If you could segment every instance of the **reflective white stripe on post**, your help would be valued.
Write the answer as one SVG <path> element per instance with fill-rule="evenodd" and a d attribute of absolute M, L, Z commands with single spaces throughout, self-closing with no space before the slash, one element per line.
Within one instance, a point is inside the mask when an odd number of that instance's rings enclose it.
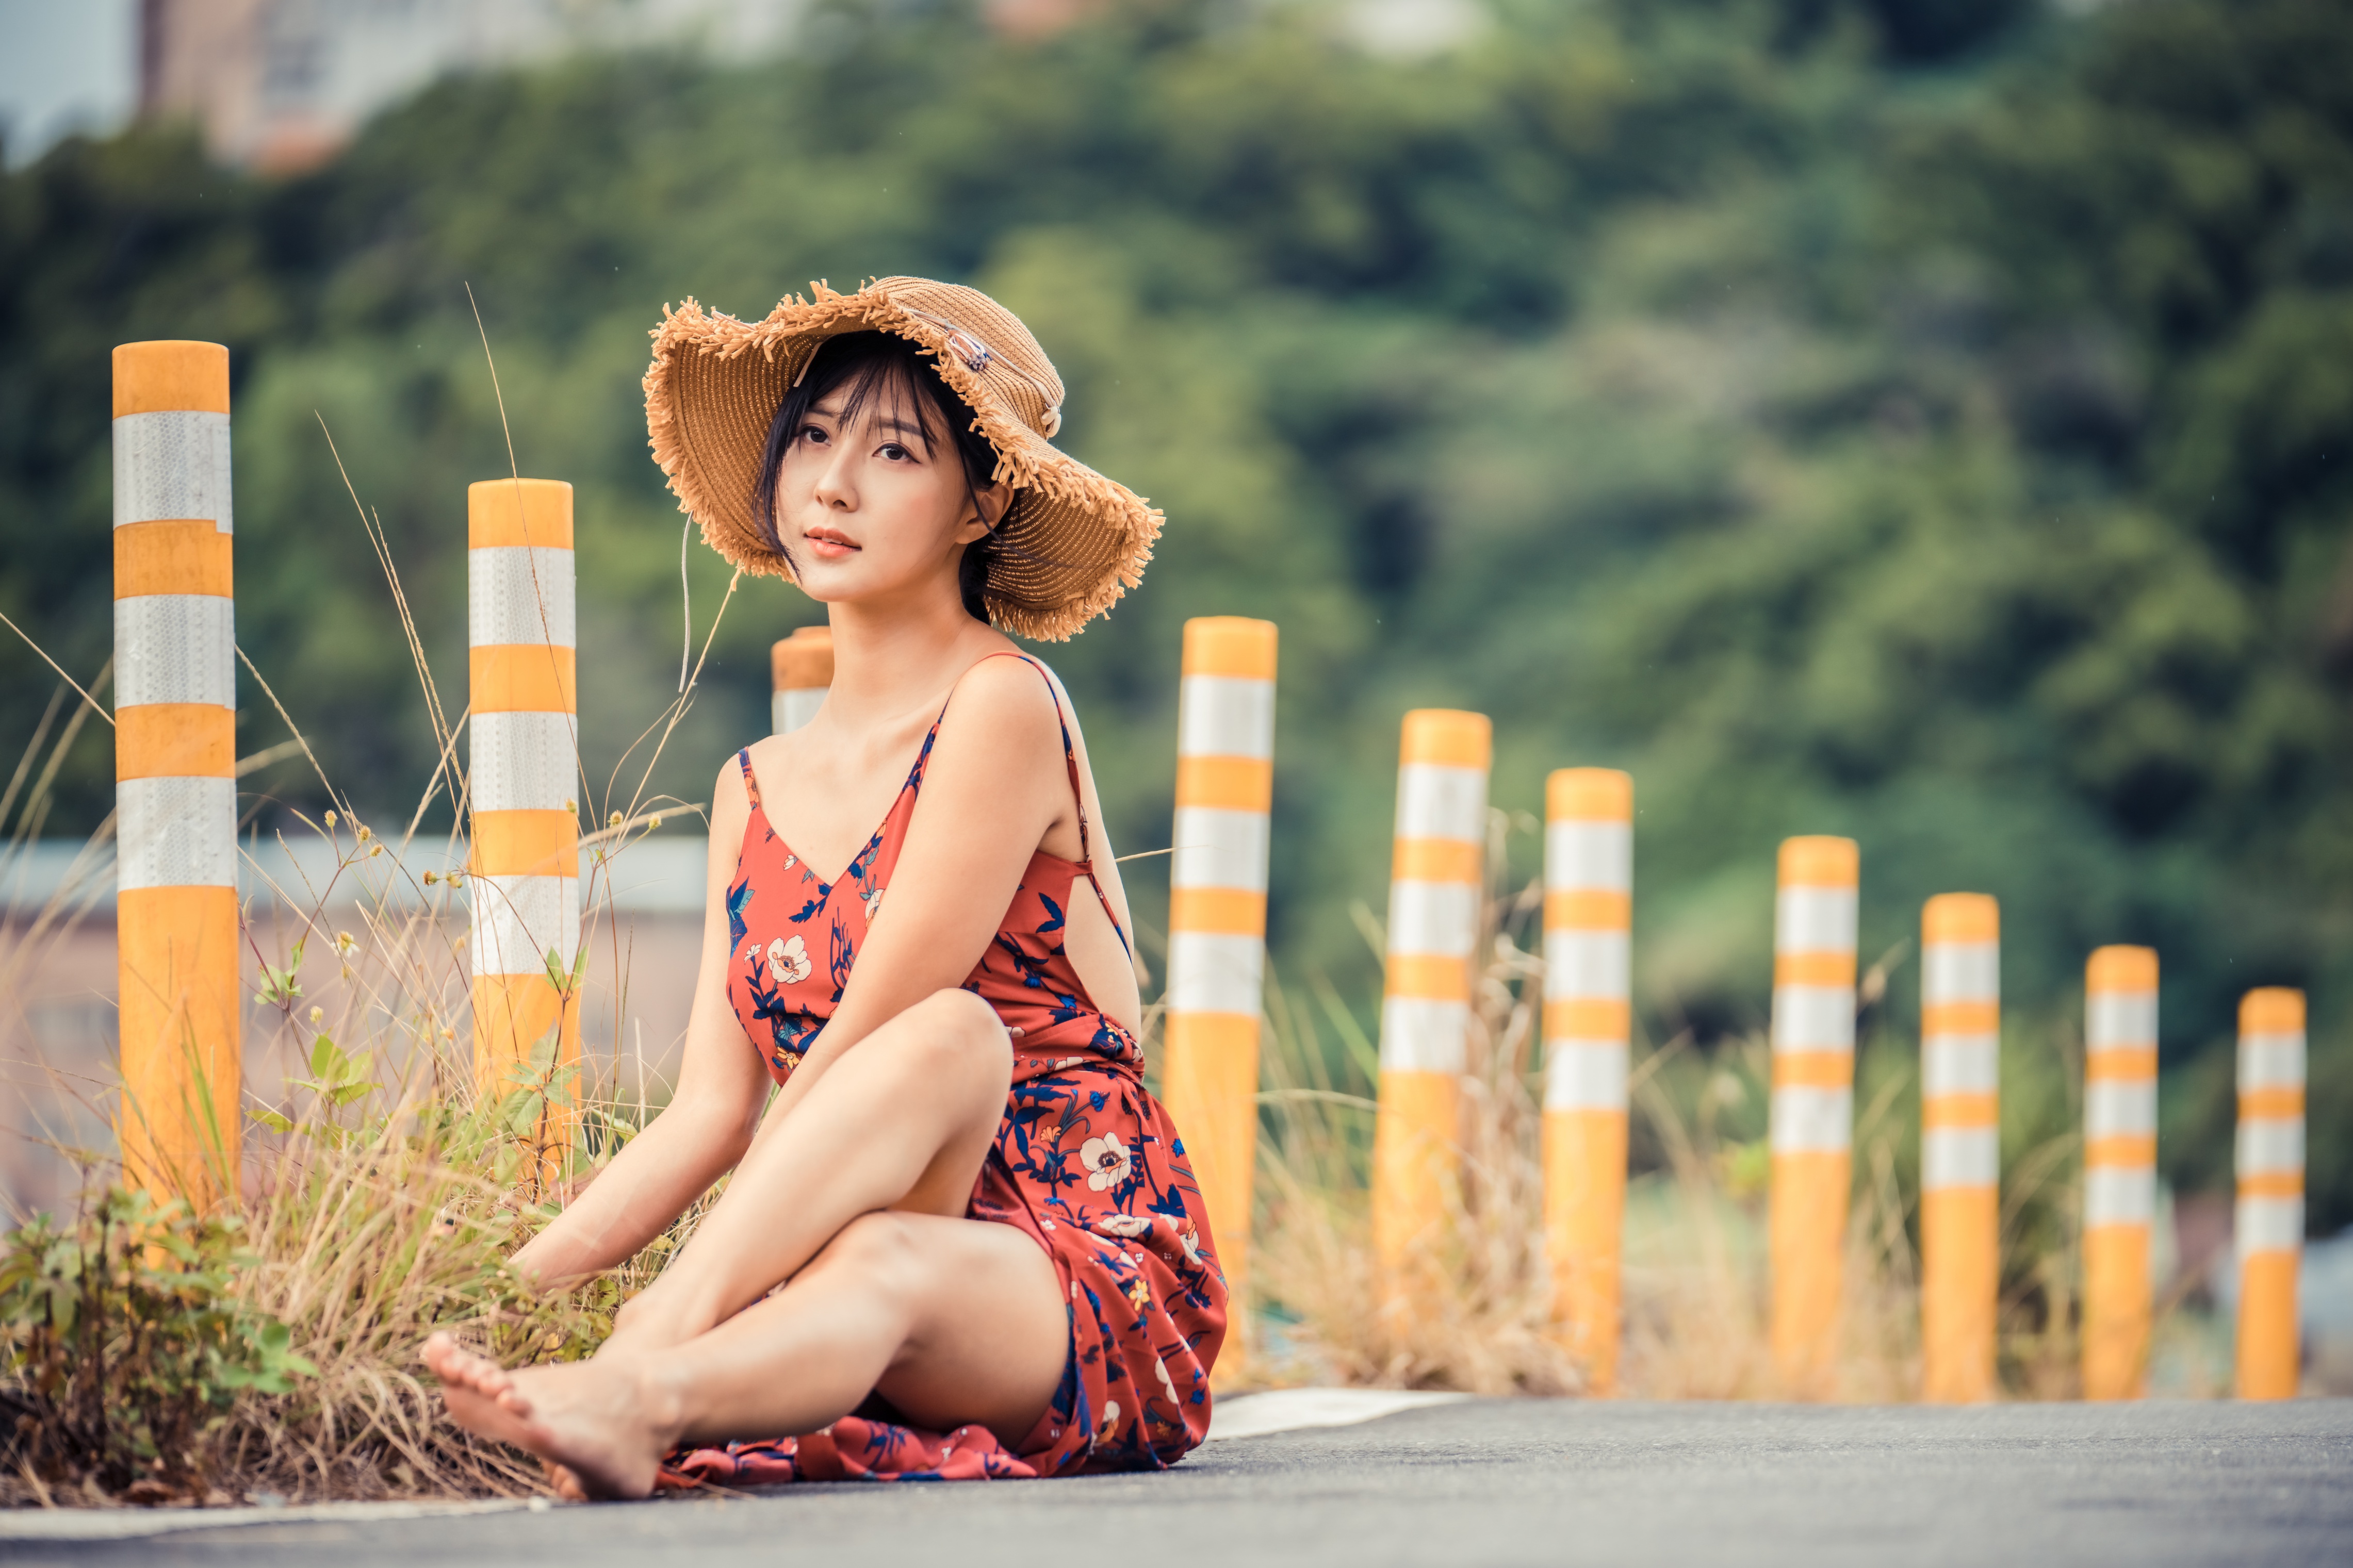
<path fill-rule="evenodd" d="M 233 601 L 226 596 L 190 594 L 142 595 L 115 599 L 113 614 L 117 658 L 116 697 L 118 707 L 164 703 L 204 703 L 234 710 L 236 664 Z"/>
<path fill-rule="evenodd" d="M 469 640 L 476 647 L 508 645 L 576 647 L 575 552 L 568 548 L 536 546 L 492 546 L 470 550 Z"/>
<path fill-rule="evenodd" d="M 1232 889 L 1261 894 L 1265 891 L 1270 847 L 1269 816 L 1264 813 L 1185 805 L 1175 813 L 1171 879 L 1173 887 Z"/>
<path fill-rule="evenodd" d="M 2241 1256 L 2270 1251 L 2300 1252 L 2304 1232 L 2304 1200 L 2300 1197 L 2242 1197 L 2236 1202 L 2233 1242 Z"/>
<path fill-rule="evenodd" d="M 237 882 L 237 781 L 227 777 L 164 776 L 124 779 L 118 782 L 117 868 L 118 890 L 204 886 L 233 889 Z"/>
<path fill-rule="evenodd" d="M 1262 997 L 1264 943 L 1261 938 L 1232 933 L 1175 931 L 1170 936 L 1169 975 L 1167 1006 L 1171 1014 L 1215 1014 L 1250 1016 L 1248 1009 Z"/>
<path fill-rule="evenodd" d="M 473 764 L 470 784 L 472 805 L 477 811 L 529 810 L 561 810 L 578 788 L 575 716 L 562 711 L 523 711 L 478 713 L 470 720 Z"/>
<path fill-rule="evenodd" d="M 206 520 L 214 521 L 219 533 L 233 533 L 230 421 L 227 413 L 174 410 L 123 415 L 114 420 L 112 429 L 113 522 L 115 527 L 152 521 Z"/>
<path fill-rule="evenodd" d="M 1978 1035 L 1930 1037 L 1923 1045 L 1922 1089 L 1924 1100 L 1959 1094 L 1995 1094 L 1999 1087 L 1999 1037 L 1991 1033 Z"/>
<path fill-rule="evenodd" d="M 472 877 L 474 921 L 470 948 L 475 974 L 545 976 L 551 951 L 568 973 L 579 952 L 580 883 L 576 877 L 491 875 Z"/>
<path fill-rule="evenodd" d="M 2147 1136 L 2155 1133 L 2157 1123 L 2157 1098 L 2154 1079 L 2094 1080 L 2085 1086 L 2084 1135 L 2087 1141 L 2120 1137 Z"/>
<path fill-rule="evenodd" d="M 1384 1071 L 1411 1071 L 1459 1075 L 1465 1066 L 1465 1038 L 1470 1012 L 1467 1003 L 1424 998 L 1389 997 L 1383 1002 L 1378 1063 Z"/>
<path fill-rule="evenodd" d="M 1853 987 L 1788 984 L 1774 989 L 1772 1018 L 1772 1046 L 1777 1052 L 1831 1052 L 1851 1055 L 1854 1045 L 1855 1005 Z"/>
<path fill-rule="evenodd" d="M 2085 1223 L 2088 1227 L 2148 1225 L 2154 1214 L 2156 1184 L 2153 1167 L 2105 1166 L 2089 1168 L 2085 1173 Z"/>
<path fill-rule="evenodd" d="M 1846 1152 L 1852 1145 L 1852 1087 L 1788 1086 L 1773 1089 L 1770 1120 L 1770 1149 L 1776 1153 Z"/>
<path fill-rule="evenodd" d="M 1454 840 L 1477 845 L 1484 844 L 1487 774 L 1484 769 L 1409 763 L 1400 767 L 1395 833 L 1398 838 Z"/>
<path fill-rule="evenodd" d="M 1461 884 L 1400 880 L 1392 884 L 1388 922 L 1389 951 L 1394 953 L 1464 958 L 1471 952 L 1475 938 L 1480 892 L 1476 887 Z"/>
<path fill-rule="evenodd" d="M 1628 1101 L 1630 1047 L 1625 1042 L 1566 1040 L 1548 1043 L 1544 1105 L 1546 1110 L 1597 1110 L 1624 1114 Z"/>

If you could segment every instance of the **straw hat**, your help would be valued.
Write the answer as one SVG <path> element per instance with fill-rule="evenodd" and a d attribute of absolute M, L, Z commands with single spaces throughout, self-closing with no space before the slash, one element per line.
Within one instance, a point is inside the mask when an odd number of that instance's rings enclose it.
<path fill-rule="evenodd" d="M 1025 637 L 1067 639 L 1137 584 L 1165 520 L 1146 500 L 1055 448 L 1049 440 L 1060 429 L 1064 387 L 1037 341 L 1015 315 L 976 289 L 913 278 L 893 276 L 844 295 L 814 282 L 809 299 L 788 295 L 765 320 L 751 324 L 686 301 L 655 329 L 653 361 L 644 379 L 649 437 L 656 459 L 708 544 L 747 573 L 791 578 L 790 564 L 760 535 L 751 508 L 775 412 L 827 337 L 876 329 L 910 339 L 931 355 L 947 386 L 973 409 L 976 426 L 998 455 L 994 478 L 1021 491 L 997 532 L 1001 542 L 983 593 L 997 624 Z"/>

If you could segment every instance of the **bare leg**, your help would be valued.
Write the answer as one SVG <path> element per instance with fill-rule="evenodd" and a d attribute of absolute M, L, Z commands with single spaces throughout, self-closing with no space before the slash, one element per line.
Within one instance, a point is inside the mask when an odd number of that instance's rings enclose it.
<path fill-rule="evenodd" d="M 849 1225 L 782 1291 L 684 1343 L 639 1354 L 507 1372 L 437 1334 L 425 1348 L 455 1418 L 475 1431 L 524 1447 L 546 1460 L 566 1496 L 637 1497 L 651 1491 L 661 1455 L 681 1441 L 710 1443 L 816 1431 L 842 1416 L 877 1388 L 913 1420 L 941 1430 L 976 1422 L 1010 1444 L 1025 1437 L 1046 1410 L 1068 1362 L 1068 1320 L 1056 1269 L 1033 1240 L 1010 1227 L 969 1219 L 872 1213 Z"/>
<path fill-rule="evenodd" d="M 883 1026 L 837 1061 L 789 1116 L 757 1141 L 681 1256 L 625 1308 L 607 1352 L 636 1352 L 681 1342 L 711 1329 L 794 1275 L 854 1217 L 887 1208 L 961 1217 L 1003 1114 L 1011 1070 L 1010 1043 L 992 1008 L 966 992 L 935 994 Z"/>

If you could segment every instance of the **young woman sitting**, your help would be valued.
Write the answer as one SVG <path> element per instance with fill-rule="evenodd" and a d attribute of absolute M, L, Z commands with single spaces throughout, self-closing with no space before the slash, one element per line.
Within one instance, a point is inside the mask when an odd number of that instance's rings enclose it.
<path fill-rule="evenodd" d="M 639 1497 L 664 1484 L 876 1476 L 1026 1476 L 1166 1467 L 1202 1440 L 1228 1300 L 1200 1197 L 1175 1129 L 1142 1084 L 1141 1014 L 1124 890 L 1103 839 L 1085 749 L 1056 679 L 999 630 L 1066 638 L 1137 583 L 1162 520 L 1140 498 L 1055 449 L 1062 384 L 1026 327 L 982 293 L 919 279 L 883 279 L 849 296 L 818 287 L 753 325 L 686 306 L 661 325 L 646 385 L 654 452 L 707 542 L 747 572 L 786 576 L 828 609 L 836 664 L 830 693 L 811 722 L 728 758 L 714 784 L 703 954 L 675 1099 L 513 1261 L 548 1289 L 572 1285 L 632 1257 L 728 1172 L 728 1184 L 679 1258 L 623 1309 L 610 1340 L 588 1361 L 506 1370 L 438 1333 L 423 1349 L 456 1421 L 540 1456 L 566 1497 Z"/>

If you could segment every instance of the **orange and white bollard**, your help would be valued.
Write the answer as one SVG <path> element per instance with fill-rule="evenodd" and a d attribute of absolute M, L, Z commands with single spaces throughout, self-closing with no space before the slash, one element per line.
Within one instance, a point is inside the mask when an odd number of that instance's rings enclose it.
<path fill-rule="evenodd" d="M 2304 1223 L 2306 1113 L 2306 997 L 2300 990 L 2263 987 L 2247 993 L 2241 1005 L 2238 1062 L 2237 1200 L 2233 1239 L 2239 1273 L 2237 1342 L 2237 1393 L 2243 1399 L 2284 1399 L 2296 1395 L 2301 1372 L 2298 1292 Z"/>
<path fill-rule="evenodd" d="M 1996 1313 L 1999 1291 L 1999 1113 L 2000 960 L 1998 901 L 1989 895 L 1951 892 L 1927 900 L 1922 917 L 1922 1113 L 1921 1165 L 1922 1312 L 1925 1398 L 1935 1403 L 1970 1403 L 1990 1399 L 1995 1392 Z"/>
<path fill-rule="evenodd" d="M 241 1115 L 239 922 L 236 887 L 235 679 L 228 353 L 221 344 L 162 340 L 121 345 L 112 352 L 113 525 L 120 1020 L 124 1095 L 117 1126 L 127 1183 L 164 1195 L 185 1195 L 202 1208 L 235 1188 Z"/>
<path fill-rule="evenodd" d="M 1459 1101 L 1472 997 L 1474 947 L 1480 923 L 1492 729 L 1485 715 L 1448 710 L 1416 710 L 1403 719 L 1382 1014 L 1372 1201 L 1376 1258 L 1392 1282 L 1414 1249 L 1431 1246 L 1441 1234 L 1456 1183 L 1460 1155 Z"/>
<path fill-rule="evenodd" d="M 1583 768 L 1556 770 L 1547 777 L 1544 923 L 1545 984 L 1542 1030 L 1546 1077 L 1543 1133 L 1547 1250 L 1554 1280 L 1554 1311 L 1596 1394 L 1613 1393 L 1620 1341 L 1620 1250 L 1627 1164 L 1630 1006 L 1632 780 L 1623 771 Z"/>
<path fill-rule="evenodd" d="M 789 637 L 772 645 L 772 732 L 786 734 L 807 724 L 826 700 L 833 674 L 833 649 L 829 626 L 812 626 L 797 628 Z"/>
<path fill-rule="evenodd" d="M 1239 617 L 1196 617 L 1185 624 L 1181 656 L 1176 794 L 1174 821 L 1163 1100 L 1191 1158 L 1240 1326 L 1244 1322 L 1258 1128 L 1258 1093 L 1278 638 L 1274 623 Z M 1240 1331 L 1229 1339 L 1228 1354 L 1245 1349 Z"/>
<path fill-rule="evenodd" d="M 571 486 L 556 481 L 507 479 L 475 483 L 469 488 L 472 946 L 475 1068 L 479 1086 L 499 1095 L 541 1080 L 532 1053 L 553 1031 L 557 1043 L 547 1069 L 577 1068 L 580 1052 L 578 988 L 572 981 L 579 952 L 577 699 L 574 537 Z M 538 1137 L 544 1170 L 557 1172 L 569 1143 L 576 1090 L 553 1095 Z"/>
<path fill-rule="evenodd" d="M 2153 949 L 2107 945 L 2091 954 L 2086 972 L 2084 1261 L 2082 1374 L 2086 1400 L 2135 1400 L 2143 1391 L 2151 1320 L 2151 1231 L 2155 1211 L 2158 956 Z"/>
<path fill-rule="evenodd" d="M 1771 1057 L 1769 1250 L 1772 1279 L 1771 1341 L 1778 1367 L 1794 1392 L 1810 1396 L 1825 1395 L 1834 1365 L 1851 1170 L 1859 872 L 1859 851 L 1853 839 L 1801 836 L 1785 840 L 1779 849 Z"/>

